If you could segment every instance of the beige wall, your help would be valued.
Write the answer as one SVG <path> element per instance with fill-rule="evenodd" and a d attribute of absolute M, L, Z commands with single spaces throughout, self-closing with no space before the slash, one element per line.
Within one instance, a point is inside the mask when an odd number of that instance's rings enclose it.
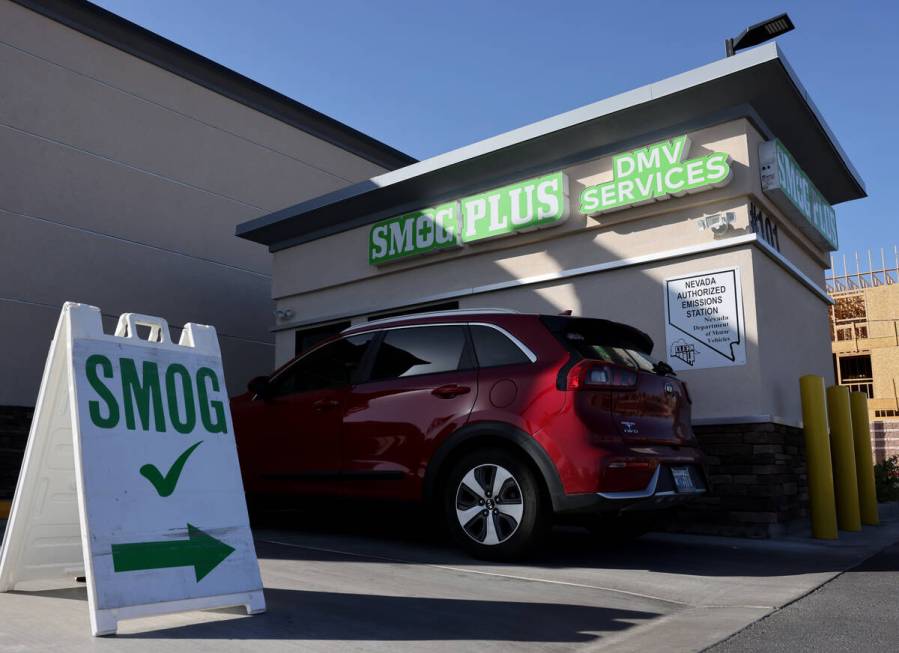
<path fill-rule="evenodd" d="M 866 317 L 859 320 L 859 324 L 867 327 L 867 338 L 852 339 L 832 342 L 832 351 L 839 356 L 870 355 L 874 397 L 868 405 L 874 419 L 873 410 L 896 410 L 899 406 L 899 285 L 883 285 L 882 286 L 861 288 L 857 291 L 864 299 Z M 846 383 L 851 384 L 851 380 L 847 378 Z"/>
<path fill-rule="evenodd" d="M 487 241 L 452 252 L 395 263 L 378 268 L 368 265 L 367 254 L 369 227 L 362 227 L 337 234 L 324 241 L 314 241 L 274 253 L 273 265 L 273 297 L 278 300 L 294 295 L 363 280 L 391 278 L 391 282 L 403 286 L 406 276 L 401 272 L 414 268 L 421 274 L 445 277 L 440 283 L 445 289 L 483 284 L 511 276 L 526 276 L 559 269 L 635 256 L 660 250 L 712 241 L 711 232 L 700 233 L 693 223 L 685 230 L 684 221 L 722 210 L 734 210 L 739 214 L 736 235 L 745 233 L 749 223 L 744 199 L 751 185 L 745 134 L 749 127 L 747 121 L 739 120 L 691 133 L 691 158 L 707 154 L 712 148 L 731 153 L 734 178 L 725 187 L 608 214 L 596 219 L 580 215 L 577 210 L 578 197 L 585 183 L 594 183 L 611 170 L 611 156 L 566 169 L 569 176 L 572 214 L 568 221 L 559 227 Z M 594 239 L 594 246 L 582 247 L 585 228 Z M 340 265 L 333 265 L 335 251 L 340 253 Z M 382 295 L 370 298 L 373 303 L 385 301 Z M 316 275 L 302 274 L 306 270 L 316 270 Z M 648 239 L 645 229 L 651 227 L 652 235 Z M 401 298 L 407 296 L 398 291 L 392 294 Z M 493 274 L 488 273 L 490 267 L 499 269 Z"/>
<path fill-rule="evenodd" d="M 877 346 L 895 346 L 899 345 L 896 340 L 896 324 L 899 320 L 899 287 L 892 285 L 868 288 L 864 290 L 869 339 L 877 339 L 881 341 Z"/>
<path fill-rule="evenodd" d="M 865 341 L 871 348 L 871 359 L 875 398 L 893 401 L 893 405 L 888 408 L 895 408 L 899 402 L 899 339 L 896 334 L 899 329 L 899 286 L 881 286 L 865 289 L 865 298 L 869 339 Z"/>
<path fill-rule="evenodd" d="M 0 353 L 5 365 L 0 385 L 0 405 L 32 405 L 59 308 L 66 299 L 99 305 L 111 323 L 120 312 L 156 313 L 178 327 L 189 321 L 212 324 L 219 330 L 230 391 L 240 390 L 250 376 L 269 370 L 272 362 L 270 255 L 264 247 L 233 237 L 235 224 L 384 172 L 381 167 L 5 0 L 0 0 L 0 153 L 0 217 L 4 223 L 0 247 Z"/>
<path fill-rule="evenodd" d="M 896 409 L 897 398 L 899 394 L 899 347 L 871 350 L 871 364 L 875 399 L 892 400 L 893 404 L 888 407 Z"/>
<path fill-rule="evenodd" d="M 280 308 L 292 308 L 299 323 L 372 313 L 443 297 L 458 299 L 462 308 L 504 307 L 531 312 L 554 313 L 570 309 L 577 315 L 601 317 L 635 325 L 654 337 L 657 355 L 665 357 L 663 278 L 725 266 L 740 266 L 746 334 L 746 365 L 680 372 L 691 386 L 696 419 L 773 418 L 792 424 L 799 423 L 798 377 L 806 372 L 832 377 L 826 303 L 787 268 L 791 265 L 823 288 L 823 255 L 796 228 L 780 228 L 781 259 L 767 253 L 758 243 L 734 241 L 728 249 L 714 249 L 735 238 L 750 238 L 748 203 L 763 202 L 765 211 L 784 225 L 785 217 L 762 196 L 758 180 L 757 147 L 760 137 L 748 120 L 736 120 L 691 133 L 690 159 L 718 150 L 730 153 L 733 179 L 724 187 L 590 218 L 577 213 L 577 199 L 584 185 L 605 182 L 611 176 L 611 156 L 568 168 L 572 216 L 564 226 L 473 245 L 460 250 L 376 268 L 367 263 L 368 226 L 274 253 L 273 294 Z M 723 211 L 735 212 L 735 228 L 722 238 L 698 229 L 697 218 Z M 294 355 L 294 330 L 282 324 L 276 335 L 277 360 L 282 363 Z M 611 269 L 568 278 L 557 278 L 574 269 L 608 263 Z M 634 262 L 635 257 L 658 257 L 650 262 Z M 484 287 L 497 284 L 502 289 L 484 292 Z"/>
<path fill-rule="evenodd" d="M 826 385 L 834 384 L 833 364 L 830 353 L 829 304 L 811 292 L 794 277 L 788 274 L 774 261 L 757 249 L 753 253 L 754 287 L 757 325 L 762 383 L 760 389 L 767 412 L 788 422 L 797 424 L 801 422 L 801 409 L 798 392 L 799 376 L 813 374 L 824 377 Z"/>

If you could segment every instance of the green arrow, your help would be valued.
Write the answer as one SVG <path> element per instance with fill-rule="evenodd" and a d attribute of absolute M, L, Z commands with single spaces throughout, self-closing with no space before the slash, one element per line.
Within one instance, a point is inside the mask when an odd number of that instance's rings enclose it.
<path fill-rule="evenodd" d="M 232 553 L 235 549 L 188 523 L 187 527 L 189 539 L 121 544 L 112 544 L 112 553 L 115 572 L 121 572 L 189 566 L 193 566 L 197 583 L 201 580 Z"/>

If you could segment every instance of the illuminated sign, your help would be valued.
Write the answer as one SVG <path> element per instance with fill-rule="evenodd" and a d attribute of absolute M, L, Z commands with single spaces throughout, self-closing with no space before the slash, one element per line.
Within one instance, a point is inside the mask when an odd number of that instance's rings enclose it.
<path fill-rule="evenodd" d="M 379 265 L 400 259 L 457 248 L 464 244 L 558 225 L 565 221 L 569 215 L 568 186 L 567 176 L 560 171 L 551 174 L 491 190 L 431 208 L 425 208 L 381 221 L 372 226 L 369 235 L 369 264 Z"/>
<path fill-rule="evenodd" d="M 727 153 L 713 152 L 705 156 L 684 160 L 690 149 L 690 140 L 685 134 L 676 138 L 613 156 L 613 180 L 585 188 L 580 197 L 580 210 L 587 215 L 599 214 L 653 201 L 660 201 L 676 196 L 708 190 L 726 185 L 731 179 L 732 174 Z"/>

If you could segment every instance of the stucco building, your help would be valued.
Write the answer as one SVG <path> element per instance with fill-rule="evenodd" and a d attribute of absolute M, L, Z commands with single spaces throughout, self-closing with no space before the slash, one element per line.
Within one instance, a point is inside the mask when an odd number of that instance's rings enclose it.
<path fill-rule="evenodd" d="M 690 386 L 695 427 L 711 462 L 712 495 L 700 505 L 711 530 L 763 535 L 778 532 L 804 512 L 805 488 L 798 378 L 810 373 L 833 379 L 826 317 L 831 303 L 824 282 L 829 253 L 837 248 L 836 216 L 832 205 L 865 196 L 863 183 L 779 49 L 773 43 L 407 167 L 239 225 L 238 236 L 267 245 L 273 254 L 273 297 L 281 312 L 275 324 L 277 361 L 282 364 L 314 340 L 353 324 L 396 312 L 493 307 L 554 314 L 563 311 L 626 322 L 648 333 L 656 343 L 656 356 L 667 359 Z"/>

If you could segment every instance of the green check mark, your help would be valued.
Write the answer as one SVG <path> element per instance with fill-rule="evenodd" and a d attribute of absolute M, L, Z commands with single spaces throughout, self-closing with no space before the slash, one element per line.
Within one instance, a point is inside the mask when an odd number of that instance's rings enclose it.
<path fill-rule="evenodd" d="M 165 476 L 162 475 L 155 465 L 150 464 L 146 464 L 141 467 L 139 471 L 154 487 L 161 497 L 167 497 L 173 493 L 187 459 L 202 442 L 200 441 L 190 447 L 178 457 Z"/>

